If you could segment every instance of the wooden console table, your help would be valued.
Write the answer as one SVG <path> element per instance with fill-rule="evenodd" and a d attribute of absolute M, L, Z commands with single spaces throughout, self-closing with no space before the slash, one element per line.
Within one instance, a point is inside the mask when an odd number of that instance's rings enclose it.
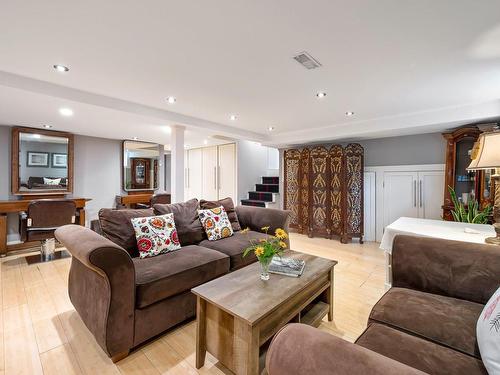
<path fill-rule="evenodd" d="M 151 193 L 139 193 L 128 195 L 120 195 L 116 196 L 116 199 L 115 199 L 117 207 L 125 207 L 130 208 L 134 206 L 139 203 L 145 204 L 149 204 L 152 196 L 154 196 L 153 195 L 152 191 Z"/>
<path fill-rule="evenodd" d="M 17 250 L 28 247 L 34 243 L 17 244 L 8 246 L 7 243 L 7 213 L 19 213 L 27 210 L 30 202 L 40 199 L 36 197 L 31 198 L 25 197 L 23 199 L 0 201 L 0 256 L 5 256 L 8 251 Z M 79 224 L 85 226 L 85 204 L 92 199 L 80 198 L 64 198 L 73 200 L 75 203 L 77 211 L 79 215 Z"/>

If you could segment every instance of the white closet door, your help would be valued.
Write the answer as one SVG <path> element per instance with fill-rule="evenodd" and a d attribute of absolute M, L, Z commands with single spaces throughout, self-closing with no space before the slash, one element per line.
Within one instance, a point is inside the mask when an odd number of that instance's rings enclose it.
<path fill-rule="evenodd" d="M 419 184 L 418 188 L 419 192 L 419 217 L 429 219 L 441 219 L 442 215 L 442 210 L 444 186 L 444 171 L 426 171 L 424 172 L 418 172 L 418 178 Z"/>
<path fill-rule="evenodd" d="M 230 196 L 236 205 L 236 144 L 226 144 L 218 147 L 218 161 L 219 165 L 218 174 L 218 199 L 222 199 Z"/>
<path fill-rule="evenodd" d="M 188 150 L 187 177 L 187 189 L 186 200 L 194 198 L 200 199 L 202 195 L 202 149 L 192 149 Z"/>
<path fill-rule="evenodd" d="M 202 149 L 202 193 L 201 198 L 208 200 L 217 200 L 218 198 L 217 176 L 218 156 L 218 150 L 216 145 L 212 147 L 206 147 Z"/>
<path fill-rule="evenodd" d="M 418 207 L 418 188 L 417 184 L 418 176 L 418 172 L 384 172 L 384 227 L 390 224 L 401 217 L 418 217 L 419 212 Z"/>

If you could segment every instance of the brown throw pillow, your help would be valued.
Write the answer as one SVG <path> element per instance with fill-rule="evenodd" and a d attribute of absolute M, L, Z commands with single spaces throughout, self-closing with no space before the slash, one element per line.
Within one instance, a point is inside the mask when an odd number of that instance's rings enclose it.
<path fill-rule="evenodd" d="M 192 199 L 183 203 L 167 204 L 155 204 L 153 207 L 156 215 L 162 215 L 170 213 L 174 213 L 174 220 L 180 242 L 182 246 L 197 244 L 206 238 L 204 230 L 199 219 L 198 212 L 199 205 L 197 199 Z"/>
<path fill-rule="evenodd" d="M 116 244 L 122 247 L 133 257 L 139 256 L 139 251 L 138 253 L 135 231 L 132 225 L 131 219 L 135 218 L 153 216 L 155 212 L 151 209 L 122 209 L 118 210 L 114 209 L 101 209 L 98 214 L 100 226 L 104 236 Z"/>
<path fill-rule="evenodd" d="M 241 227 L 237 216 L 232 198 L 228 197 L 217 201 L 200 200 L 200 209 L 210 209 L 219 207 L 223 206 L 226 212 L 232 227 L 233 231 L 240 231 Z"/>

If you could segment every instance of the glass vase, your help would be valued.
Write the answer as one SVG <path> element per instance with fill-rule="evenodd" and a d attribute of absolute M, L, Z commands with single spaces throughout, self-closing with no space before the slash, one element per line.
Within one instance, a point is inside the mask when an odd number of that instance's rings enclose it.
<path fill-rule="evenodd" d="M 268 271 L 269 269 L 270 264 L 273 258 L 274 257 L 267 257 L 265 258 L 259 258 L 259 262 L 261 267 L 260 279 L 265 281 L 269 280 L 270 276 Z"/>

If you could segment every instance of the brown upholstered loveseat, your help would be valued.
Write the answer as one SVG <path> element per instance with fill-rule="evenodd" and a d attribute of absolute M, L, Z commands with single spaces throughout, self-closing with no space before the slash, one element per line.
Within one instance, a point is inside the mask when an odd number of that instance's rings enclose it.
<path fill-rule="evenodd" d="M 367 328 L 354 344 L 308 326 L 294 324 L 287 326 L 275 336 L 267 356 L 267 370 L 269 375 L 328 374 L 370 374 L 379 375 L 442 374 L 465 375 L 488 374 L 482 363 L 476 340 L 476 323 L 484 305 L 500 285 L 500 249 L 495 246 L 408 236 L 397 236 L 394 241 L 392 259 L 393 285 L 372 309 Z"/>
<path fill-rule="evenodd" d="M 250 232 L 244 234 L 238 231 L 231 237 L 216 241 L 207 241 L 197 216 L 198 200 L 192 200 L 181 204 L 155 205 L 155 209 L 129 210 L 100 210 L 100 229 L 104 236 L 84 227 L 71 225 L 59 228 L 56 232 L 56 238 L 73 254 L 69 278 L 69 296 L 76 310 L 103 350 L 115 361 L 125 357 L 131 349 L 172 327 L 194 316 L 196 299 L 190 289 L 253 262 L 257 259 L 251 256 L 242 258 L 242 253 L 248 245 L 249 238 L 257 239 L 265 237 L 260 228 L 267 225 L 273 230 L 278 227 L 288 230 L 289 211 L 242 206 L 235 207 L 234 212 L 238 218 L 241 228 L 251 228 Z M 158 214 L 173 212 L 182 249 L 150 258 L 140 259 L 137 252 L 134 232 L 129 218 L 153 215 L 154 211 Z"/>

